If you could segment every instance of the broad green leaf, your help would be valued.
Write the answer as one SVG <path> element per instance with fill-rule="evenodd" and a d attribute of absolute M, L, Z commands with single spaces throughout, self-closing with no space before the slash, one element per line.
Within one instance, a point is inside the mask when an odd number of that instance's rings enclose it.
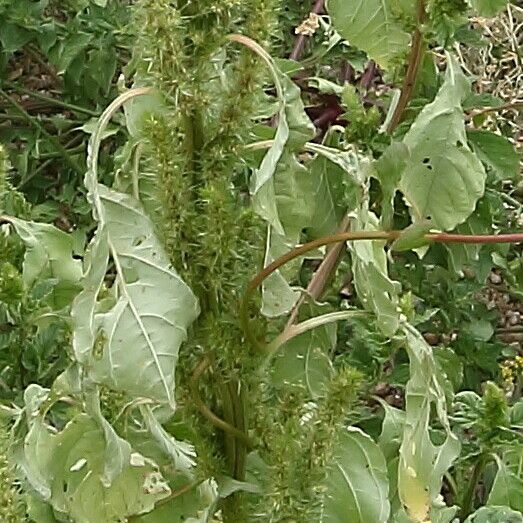
<path fill-rule="evenodd" d="M 164 249 L 155 235 L 152 223 L 132 197 L 111 190 L 102 185 L 97 185 L 96 192 L 90 191 L 97 200 L 98 229 L 91 243 L 86 259 L 86 271 L 84 277 L 84 288 L 74 301 L 72 314 L 74 321 L 73 346 L 76 359 L 82 363 L 93 380 L 135 398 L 148 398 L 174 406 L 175 367 L 181 343 L 185 340 L 188 327 L 198 315 L 198 304 L 192 292 L 172 268 Z M 111 256 L 116 272 L 115 286 L 112 290 L 117 298 L 104 311 L 99 310 L 99 296 Z"/>
<path fill-rule="evenodd" d="M 516 179 L 519 175 L 519 156 L 513 145 L 504 136 L 498 135 L 489 131 L 475 130 L 468 130 L 467 137 L 478 157 L 487 165 L 493 169 L 501 180 Z"/>
<path fill-rule="evenodd" d="M 490 506 L 486 507 L 482 507 L 472 514 L 466 519 L 465 523 L 523 523 L 523 515 L 521 512 L 513 510 L 507 506 Z"/>
<path fill-rule="evenodd" d="M 33 39 L 34 33 L 27 29 L 8 21 L 3 21 L 0 27 L 0 42 L 2 46 L 2 51 L 6 53 L 12 53 L 22 48 L 22 47 Z"/>
<path fill-rule="evenodd" d="M 430 511 L 439 498 L 443 476 L 460 453 L 460 442 L 451 431 L 447 413 L 444 379 L 440 374 L 430 347 L 418 331 L 408 324 L 404 324 L 403 328 L 406 338 L 406 347 L 410 362 L 410 378 L 406 387 L 406 411 L 405 428 L 401 445 L 398 478 L 399 496 L 406 511 L 414 523 L 425 522 Z M 430 420 L 433 405 L 439 422 L 446 435 L 444 442 L 438 446 L 433 443 L 430 436 Z"/>
<path fill-rule="evenodd" d="M 398 479 L 399 451 L 404 431 L 405 419 L 405 412 L 391 406 L 386 402 L 380 398 L 376 398 L 382 406 L 385 412 L 385 416 L 382 425 L 382 429 L 378 440 L 378 444 L 383 454 L 387 464 L 387 469 L 389 481 L 389 499 L 391 502 L 391 508 L 395 513 L 401 505 L 398 494 Z"/>
<path fill-rule="evenodd" d="M 390 512 L 390 506 L 388 498 L 388 489 L 387 470 L 385 460 L 378 445 L 366 434 L 359 428 L 350 427 L 339 432 L 335 445 L 333 457 L 328 469 L 325 487 L 325 498 L 321 523 L 387 523 Z"/>
<path fill-rule="evenodd" d="M 329 382 L 332 376 L 332 365 L 328 355 L 334 348 L 336 341 L 336 325 L 330 324 L 312 330 L 293 338 L 285 344 L 273 359 L 272 383 L 278 388 L 287 387 L 291 388 L 298 387 L 305 389 L 313 400 L 324 395 Z"/>
<path fill-rule="evenodd" d="M 389 460 L 395 457 L 400 447 L 405 423 L 405 412 L 401 410 L 391 406 L 379 397 L 378 399 L 385 412 L 382 428 L 378 441 L 378 443 L 384 455 L 385 459 Z"/>
<path fill-rule="evenodd" d="M 396 0 L 368 0 L 364 2 L 357 0 L 327 0 L 327 9 L 335 28 L 350 45 L 363 50 L 384 69 L 391 67 L 395 59 L 407 51 L 411 36 L 403 28 L 397 17 L 401 11 L 401 7 Z"/>
<path fill-rule="evenodd" d="M 383 241 L 357 241 L 348 243 L 351 254 L 354 282 L 358 297 L 365 309 L 374 312 L 378 326 L 386 336 L 392 336 L 396 331 L 399 325 L 398 293 L 401 285 L 388 277 L 387 261 Z M 354 221 L 353 230 L 378 230 L 378 219 L 364 208 L 360 210 L 358 218 Z"/>
<path fill-rule="evenodd" d="M 105 443 L 104 468 L 100 480 L 105 487 L 110 487 L 112 483 L 124 470 L 129 462 L 132 450 L 130 444 L 118 435 L 113 427 L 104 417 L 101 411 L 98 391 L 89 391 L 85 394 L 86 398 L 86 412 L 98 425 L 103 435 Z"/>
<path fill-rule="evenodd" d="M 489 17 L 493 17 L 500 11 L 506 8 L 508 1 L 506 0 L 469 0 L 472 7 L 480 16 Z"/>
<path fill-rule="evenodd" d="M 358 191 L 359 185 L 357 181 L 354 160 L 348 152 L 316 145 L 317 155 L 308 165 L 313 184 L 313 205 L 314 211 L 307 229 L 308 237 L 317 238 L 329 235 L 337 231 L 345 213 L 351 210 L 357 198 L 353 198 L 354 202 L 350 201 L 350 191 Z"/>
<path fill-rule="evenodd" d="M 73 241 L 71 236 L 50 224 L 31 222 L 12 217 L 3 217 L 3 219 L 11 223 L 26 246 L 23 268 L 23 282 L 29 288 L 39 281 L 49 279 L 56 280 L 56 284 L 53 289 L 52 296 L 53 305 L 56 309 L 60 309 L 69 304 L 80 289 L 79 285 L 81 277 L 81 261 L 73 259 Z"/>
<path fill-rule="evenodd" d="M 456 61 L 449 56 L 445 81 L 433 102 L 425 106 L 414 122 L 404 138 L 404 143 L 409 148 L 410 156 L 401 179 L 400 188 L 411 207 L 416 220 L 427 218 L 432 219 L 436 227 L 445 230 L 452 229 L 466 220 L 473 211 L 479 198 L 483 195 L 486 175 L 482 164 L 468 146 L 461 102 L 469 91 L 469 84 Z"/>
<path fill-rule="evenodd" d="M 503 505 L 523 513 L 523 445 L 519 445 L 515 443 L 511 448 L 504 453 L 502 457 L 495 456 L 498 469 L 488 498 L 487 505 Z"/>
<path fill-rule="evenodd" d="M 169 457 L 173 465 L 177 471 L 189 472 L 191 468 L 196 465 L 192 458 L 196 456 L 193 446 L 185 442 L 178 441 L 164 429 L 157 418 L 149 405 L 141 406 L 140 410 L 144 418 L 145 423 L 151 436 L 164 454 Z"/>
<path fill-rule="evenodd" d="M 53 47 L 49 54 L 49 59 L 56 67 L 59 74 L 63 74 L 67 70 L 69 66 L 78 55 L 83 52 L 94 38 L 93 34 L 81 32 L 76 32 L 70 34 L 62 41 Z"/>
<path fill-rule="evenodd" d="M 159 91 L 153 91 L 152 93 L 132 99 L 124 107 L 126 126 L 132 138 L 143 138 L 142 128 L 147 117 L 166 110 L 165 102 Z M 140 83 L 135 80 L 135 85 Z"/>
<path fill-rule="evenodd" d="M 51 506 L 40 499 L 34 495 L 26 493 L 27 507 L 27 513 L 31 521 L 42 523 L 59 523 L 59 520 L 55 518 L 55 515 Z"/>

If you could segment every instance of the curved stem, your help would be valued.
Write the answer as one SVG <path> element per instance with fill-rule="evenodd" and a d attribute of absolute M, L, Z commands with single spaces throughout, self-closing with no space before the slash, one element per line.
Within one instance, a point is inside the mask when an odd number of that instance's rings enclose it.
<path fill-rule="evenodd" d="M 293 249 L 271 263 L 260 271 L 249 283 L 241 299 L 239 310 L 239 317 L 241 326 L 249 343 L 256 349 L 262 352 L 267 352 L 267 344 L 257 339 L 251 326 L 249 311 L 250 300 L 256 290 L 266 278 L 285 264 L 310 251 L 330 244 L 347 241 L 378 240 L 390 241 L 399 238 L 403 231 L 398 230 L 390 231 L 352 231 L 340 233 L 314 240 Z M 491 235 L 468 235 L 448 233 L 432 233 L 423 235 L 426 243 L 455 243 L 478 244 L 505 243 L 516 243 L 523 242 L 523 233 L 515 233 Z"/>
<path fill-rule="evenodd" d="M 266 350 L 266 344 L 259 341 L 254 334 L 251 324 L 249 313 L 249 306 L 250 300 L 254 292 L 263 282 L 270 275 L 284 265 L 294 259 L 314 249 L 335 243 L 358 240 L 393 240 L 399 237 L 401 231 L 356 231 L 335 234 L 330 236 L 317 239 L 300 246 L 288 252 L 268 265 L 253 278 L 248 285 L 241 300 L 239 314 L 240 322 L 245 333 L 246 337 L 253 347 L 263 352 Z"/>
<path fill-rule="evenodd" d="M 474 509 L 474 500 L 477 486 L 485 467 L 489 460 L 488 454 L 483 453 L 478 458 L 474 466 L 468 487 L 465 493 L 463 500 L 461 504 L 462 508 L 460 514 L 460 521 L 464 521 Z"/>
<path fill-rule="evenodd" d="M 198 385 L 201 375 L 210 367 L 211 362 L 208 356 L 205 356 L 196 367 L 189 381 L 189 387 L 193 401 L 204 417 L 206 417 L 214 426 L 244 442 L 248 447 L 252 447 L 252 443 L 249 437 L 244 433 L 220 418 L 210 410 L 200 397 Z"/>
<path fill-rule="evenodd" d="M 320 326 L 358 316 L 365 316 L 366 312 L 359 310 L 347 310 L 345 311 L 339 311 L 325 314 L 320 316 L 314 317 L 296 324 L 291 325 L 267 345 L 266 349 L 268 353 L 269 357 L 273 354 L 285 343 L 295 337 Z"/>

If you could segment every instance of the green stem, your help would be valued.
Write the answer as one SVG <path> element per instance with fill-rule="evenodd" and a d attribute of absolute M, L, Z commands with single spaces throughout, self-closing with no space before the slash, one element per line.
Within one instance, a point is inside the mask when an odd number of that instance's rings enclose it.
<path fill-rule="evenodd" d="M 56 137 L 49 133 L 39 121 L 28 113 L 25 110 L 20 104 L 13 99 L 2 89 L 0 89 L 0 96 L 6 100 L 14 108 L 34 127 L 40 131 L 54 146 L 61 154 L 64 159 L 79 175 L 83 175 L 84 170 L 81 167 L 73 158 Z"/>
<path fill-rule="evenodd" d="M 482 453 L 478 458 L 474 466 L 470 482 L 466 491 L 462 502 L 462 506 L 460 514 L 460 521 L 464 521 L 474 509 L 474 502 L 476 489 L 485 467 L 489 460 L 488 454 Z"/>
<path fill-rule="evenodd" d="M 91 116 L 95 117 L 99 117 L 100 113 L 87 108 L 83 107 L 56 99 L 38 92 L 32 91 L 27 89 L 20 86 L 15 83 L 8 81 L 4 81 L 3 83 L 10 88 L 20 93 L 26 94 L 34 98 L 48 103 L 55 106 L 64 108 Z"/>

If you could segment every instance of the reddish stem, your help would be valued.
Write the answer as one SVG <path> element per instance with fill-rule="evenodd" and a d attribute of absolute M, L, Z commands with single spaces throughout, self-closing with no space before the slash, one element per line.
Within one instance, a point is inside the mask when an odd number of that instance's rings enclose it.
<path fill-rule="evenodd" d="M 298 61 L 302 55 L 305 45 L 306 39 L 306 35 L 301 34 L 296 38 L 294 46 L 289 56 L 290 60 Z M 316 1 L 310 13 L 318 14 L 323 11 L 324 4 L 324 0 L 316 0 Z"/>

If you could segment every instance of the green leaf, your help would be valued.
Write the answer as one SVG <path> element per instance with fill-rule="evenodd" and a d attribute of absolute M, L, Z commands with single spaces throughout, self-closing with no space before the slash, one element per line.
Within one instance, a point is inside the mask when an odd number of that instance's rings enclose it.
<path fill-rule="evenodd" d="M 296 172 L 303 172 L 292 153 L 284 154 L 285 147 L 290 147 L 289 151 L 299 150 L 306 142 L 314 136 L 314 126 L 305 113 L 300 90 L 289 78 L 279 71 L 272 61 L 274 70 L 276 86 L 280 105 L 278 116 L 279 120 L 275 137 L 272 145 L 265 155 L 258 169 L 254 172 L 251 182 L 251 190 L 253 209 L 280 234 L 284 235 L 285 231 L 281 221 L 277 205 L 274 176 L 281 161 Z M 292 176 L 283 167 L 281 171 L 288 177 Z M 293 187 L 292 181 L 287 180 L 285 185 Z M 298 209 L 298 202 L 294 202 L 294 207 Z"/>
<path fill-rule="evenodd" d="M 461 102 L 469 91 L 469 84 L 455 60 L 449 56 L 445 81 L 434 101 L 424 107 L 405 136 L 404 141 L 410 151 L 410 157 L 400 183 L 400 188 L 411 206 L 415 219 L 431 218 L 437 228 L 448 230 L 465 221 L 473 211 L 479 198 L 483 195 L 486 175 L 482 164 L 468 147 Z"/>
<path fill-rule="evenodd" d="M 357 241 L 348 243 L 351 254 L 354 282 L 358 297 L 365 309 L 373 312 L 376 316 L 376 321 L 381 331 L 387 336 L 392 336 L 399 327 L 399 316 L 398 295 L 401 285 L 388 277 L 387 260 L 383 241 Z M 363 208 L 353 226 L 354 230 L 378 230 L 378 223 L 377 218 Z"/>
<path fill-rule="evenodd" d="M 406 167 L 409 157 L 409 151 L 406 145 L 400 142 L 393 142 L 385 151 L 379 159 L 372 163 L 373 169 L 370 174 L 379 180 L 382 192 L 381 215 L 380 219 L 382 226 L 385 230 L 392 228 L 393 223 L 394 205 L 394 198 L 400 182 L 402 174 Z"/>
<path fill-rule="evenodd" d="M 331 324 L 314 329 L 293 338 L 285 344 L 273 359 L 272 383 L 278 388 L 292 388 L 297 387 L 307 390 L 310 398 L 316 399 L 324 395 L 329 382 L 332 377 L 332 364 L 328 355 L 334 348 L 336 343 L 336 325 Z"/>
<path fill-rule="evenodd" d="M 488 131 L 476 130 L 468 130 L 467 137 L 478 157 L 487 165 L 493 169 L 501 180 L 514 179 L 519 178 L 519 156 L 513 144 L 505 137 Z"/>
<path fill-rule="evenodd" d="M 31 222 L 12 217 L 3 217 L 3 219 L 11 223 L 26 246 L 23 268 L 23 282 L 30 289 L 35 283 L 48 279 L 56 280 L 51 297 L 55 308 L 60 309 L 69 304 L 79 290 L 79 284 L 81 277 L 81 261 L 73 259 L 73 241 L 71 236 L 50 224 Z"/>
<path fill-rule="evenodd" d="M 118 522 L 123 518 L 152 510 L 156 502 L 170 495 L 170 489 L 153 463 L 139 454 L 132 454 L 128 465 L 109 487 L 104 486 L 101 480 L 104 468 L 104 438 L 97 424 L 85 414 L 80 414 L 68 423 L 61 432 L 54 434 L 40 421 L 34 422 L 24 444 L 24 451 L 28 458 L 36 455 L 45 456 L 45 461 L 41 459 L 33 465 L 32 473 L 36 472 L 43 477 L 50 488 L 49 495 L 46 499 L 57 513 L 85 523 Z"/>
<path fill-rule="evenodd" d="M 138 523 L 213 523 L 212 515 L 215 513 L 215 506 L 218 499 L 218 489 L 214 480 L 207 480 L 200 485 L 192 489 L 188 492 L 159 507 L 148 514 L 132 519 Z"/>
<path fill-rule="evenodd" d="M 350 45 L 363 50 L 384 69 L 389 68 L 398 57 L 407 51 L 411 37 L 404 29 L 396 17 L 402 11 L 395 0 L 368 0 L 364 2 L 356 0 L 327 0 L 327 9 L 335 28 Z"/>
<path fill-rule="evenodd" d="M 49 54 L 49 59 L 57 68 L 59 74 L 63 74 L 67 70 L 69 66 L 80 53 L 85 50 L 94 37 L 94 34 L 79 32 L 70 34 L 66 38 L 53 48 Z"/>
<path fill-rule="evenodd" d="M 498 468 L 488 499 L 487 505 L 501 505 L 506 506 L 521 513 L 523 512 L 523 445 L 514 444 L 512 448 L 504 453 L 502 458 L 495 456 Z"/>
<path fill-rule="evenodd" d="M 22 47 L 33 39 L 34 33 L 16 24 L 3 21 L 0 27 L 0 42 L 2 45 L 2 51 L 6 53 L 12 53 L 22 48 Z"/>
<path fill-rule="evenodd" d="M 403 230 L 398 238 L 392 243 L 391 248 L 394 251 L 402 251 L 413 250 L 426 245 L 430 242 L 425 239 L 425 235 L 430 232 L 434 225 L 431 220 L 423 220 L 413 224 Z"/>
<path fill-rule="evenodd" d="M 349 427 L 339 433 L 335 445 L 333 458 L 327 473 L 325 489 L 326 489 L 322 523 L 387 523 L 390 513 L 390 505 L 388 499 L 388 484 L 386 463 L 378 445 L 366 434 L 359 428 Z"/>
<path fill-rule="evenodd" d="M 400 447 L 405 423 L 405 412 L 401 410 L 391 406 L 386 402 L 380 398 L 377 398 L 386 413 L 383 421 L 382 428 L 378 441 L 378 443 L 384 455 L 385 459 L 390 460 L 397 456 L 397 453 Z"/>
<path fill-rule="evenodd" d="M 401 501 L 411 519 L 420 522 L 425 521 L 432 507 L 437 503 L 440 493 L 443 476 L 460 453 L 460 442 L 451 431 L 447 413 L 444 379 L 441 375 L 434 359 L 431 348 L 416 329 L 406 323 L 403 328 L 406 338 L 406 346 L 410 362 L 410 378 L 406 387 L 406 411 L 405 428 L 401 445 L 398 478 L 398 488 Z M 430 424 L 432 405 L 446 436 L 442 444 L 436 445 L 431 441 Z"/>
<path fill-rule="evenodd" d="M 498 12 L 506 8 L 507 4 L 507 0 L 469 0 L 471 4 L 473 9 L 481 16 L 487 17 L 491 17 L 495 16 Z"/>
<path fill-rule="evenodd" d="M 96 382 L 125 393 L 134 398 L 147 398 L 174 406 L 175 368 L 181 343 L 185 340 L 188 327 L 198 315 L 199 310 L 195 296 L 172 268 L 167 255 L 155 234 L 153 225 L 139 204 L 130 196 L 110 190 L 101 184 L 90 191 L 97 201 L 98 228 L 86 255 L 83 289 L 74 302 L 72 313 L 74 322 L 73 345 L 75 356 L 85 367 L 91 378 Z M 98 310 L 100 297 L 110 256 L 116 269 L 116 280 L 112 291 L 117 298 L 102 311 Z"/>
<path fill-rule="evenodd" d="M 287 282 L 295 271 L 301 261 L 297 260 L 286 265 L 273 273 L 265 279 L 262 285 L 262 302 L 261 313 L 269 318 L 279 316 L 287 313 L 292 309 L 299 297 L 300 293 Z M 281 256 L 293 248 L 297 239 L 289 240 L 284 236 L 278 234 L 269 226 L 268 228 L 266 242 L 267 242 L 264 263 L 265 267 Z"/>

